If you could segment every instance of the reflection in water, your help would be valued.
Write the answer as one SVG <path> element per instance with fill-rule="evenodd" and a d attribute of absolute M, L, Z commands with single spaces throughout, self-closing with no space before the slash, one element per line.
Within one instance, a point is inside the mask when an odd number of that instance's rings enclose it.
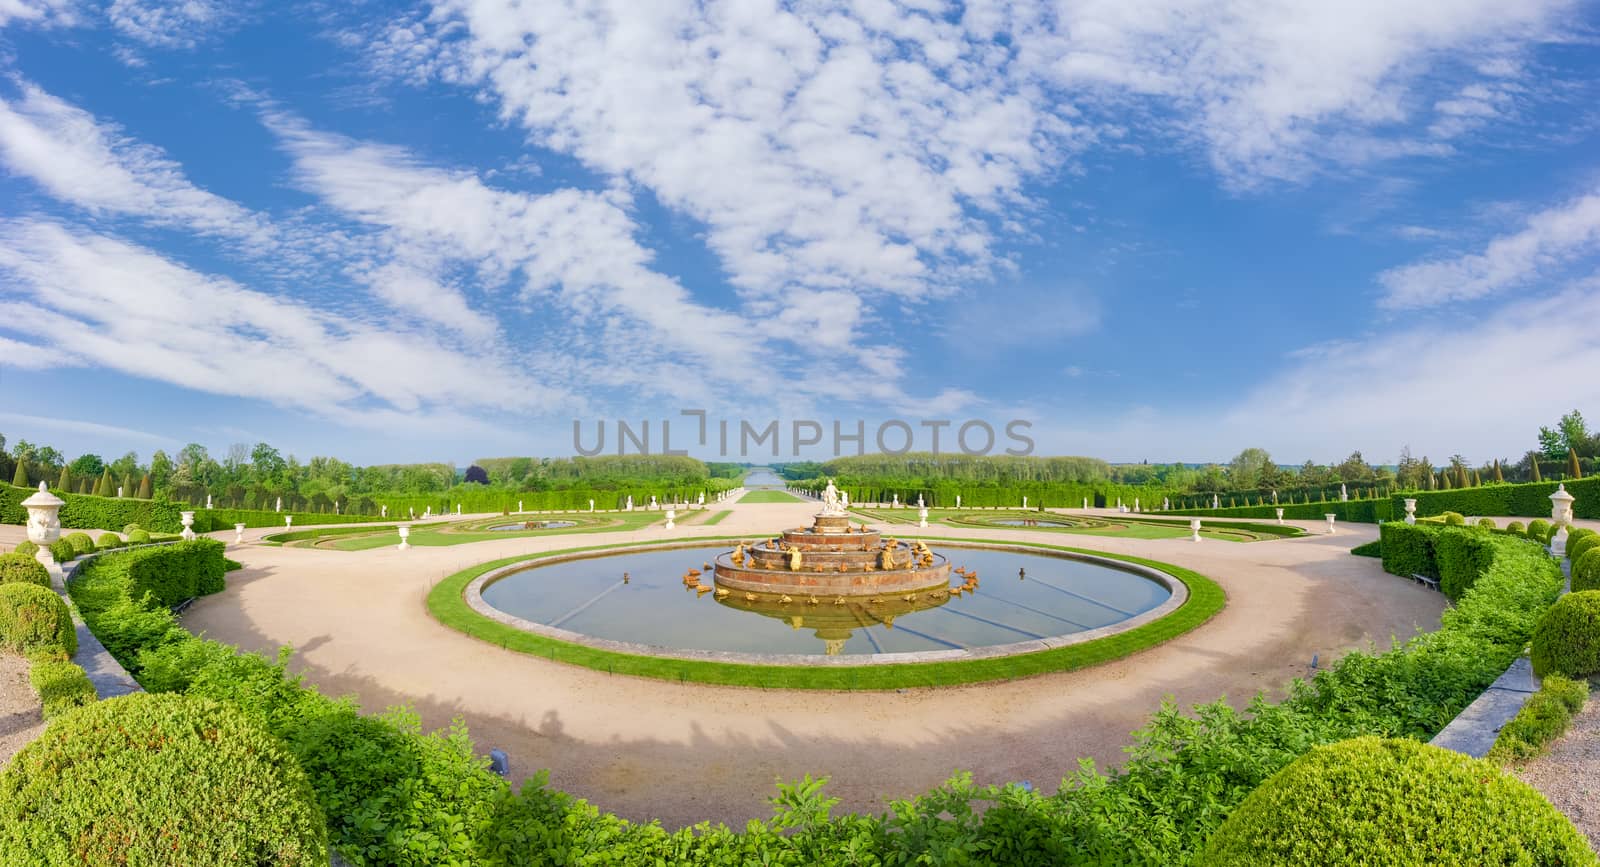
<path fill-rule="evenodd" d="M 1110 625 L 1156 607 L 1170 597 L 1166 587 L 1135 574 L 1090 563 L 1035 554 L 942 547 L 964 574 L 979 574 L 982 585 L 974 592 L 963 591 L 964 578 L 956 576 L 942 600 L 925 592 L 908 601 L 901 594 L 851 599 L 792 597 L 788 603 L 761 595 L 700 593 L 682 581 L 688 570 L 702 568 L 728 549 L 720 546 L 629 553 L 539 566 L 515 573 L 487 587 L 482 596 L 494 607 L 529 620 L 596 637 L 678 649 L 788 654 L 836 653 L 846 655 L 980 647 L 1069 634 Z"/>
<path fill-rule="evenodd" d="M 488 527 L 488 531 L 511 531 L 572 528 L 578 525 L 573 521 L 551 520 L 532 520 L 530 521 L 502 524 Z"/>

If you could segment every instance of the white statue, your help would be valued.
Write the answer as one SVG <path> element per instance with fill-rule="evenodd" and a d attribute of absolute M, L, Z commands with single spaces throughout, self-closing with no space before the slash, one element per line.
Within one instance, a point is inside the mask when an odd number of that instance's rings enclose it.
<path fill-rule="evenodd" d="M 1348 494 L 1346 485 L 1343 483 L 1341 483 L 1340 490 L 1340 501 L 1348 501 Z"/>
<path fill-rule="evenodd" d="M 589 512 L 594 512 L 595 508 L 595 502 L 592 498 L 588 501 L 589 505 Z"/>
<path fill-rule="evenodd" d="M 213 509 L 213 501 L 212 496 L 208 494 L 205 507 L 207 509 Z M 120 488 L 119 490 L 119 497 L 120 495 Z"/>
<path fill-rule="evenodd" d="M 847 510 L 849 509 L 850 505 L 849 500 L 849 496 L 847 492 L 841 492 L 840 497 L 841 508 Z"/>
<path fill-rule="evenodd" d="M 955 505 L 958 510 L 961 506 L 961 495 L 956 495 Z"/>
<path fill-rule="evenodd" d="M 705 492 L 703 491 L 698 494 L 698 505 L 702 507 L 705 505 Z"/>
<path fill-rule="evenodd" d="M 123 486 L 118 486 L 117 491 L 117 498 L 123 498 L 124 494 L 124 490 Z"/>
<path fill-rule="evenodd" d="M 650 504 L 649 508 L 653 511 L 658 509 L 657 499 L 655 495 L 652 495 Z"/>
<path fill-rule="evenodd" d="M 382 504 L 381 509 L 381 517 L 386 518 L 387 516 L 387 506 Z"/>
<path fill-rule="evenodd" d="M 823 509 L 821 515 L 841 515 L 846 512 L 841 504 L 840 493 L 830 477 L 822 494 Z"/>
<path fill-rule="evenodd" d="M 925 507 L 924 499 L 921 493 L 919 493 L 917 504 L 918 508 L 920 509 Z"/>
<path fill-rule="evenodd" d="M 893 496 L 893 506 L 891 507 L 898 509 L 900 505 L 897 492 Z"/>
<path fill-rule="evenodd" d="M 632 512 L 634 506 L 633 499 L 631 495 L 628 495 L 626 502 L 626 511 Z"/>
<path fill-rule="evenodd" d="M 282 501 L 281 496 L 276 499 L 275 512 L 282 512 Z"/>

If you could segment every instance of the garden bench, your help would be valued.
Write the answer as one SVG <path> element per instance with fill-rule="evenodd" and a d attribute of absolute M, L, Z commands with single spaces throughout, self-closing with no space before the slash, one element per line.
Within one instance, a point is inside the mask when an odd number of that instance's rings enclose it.
<path fill-rule="evenodd" d="M 1420 574 L 1415 573 L 1410 577 L 1434 590 L 1439 590 L 1439 580 Z"/>
<path fill-rule="evenodd" d="M 170 610 L 172 614 L 177 615 L 182 614 L 195 600 L 194 596 L 183 600 L 176 605 L 172 606 Z"/>

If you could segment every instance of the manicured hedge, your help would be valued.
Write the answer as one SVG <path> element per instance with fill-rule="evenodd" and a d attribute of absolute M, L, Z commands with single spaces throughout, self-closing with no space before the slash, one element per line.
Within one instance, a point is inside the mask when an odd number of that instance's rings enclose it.
<path fill-rule="evenodd" d="M 1435 579 L 1440 577 L 1433 543 L 1435 532 L 1432 528 L 1421 524 L 1412 525 L 1396 521 L 1380 524 L 1380 540 L 1383 568 L 1389 573 L 1406 577 L 1420 574 Z"/>
<path fill-rule="evenodd" d="M 1396 509 L 1390 499 L 1364 499 L 1366 500 L 1332 501 L 1293 504 L 1283 503 L 1278 506 L 1268 505 L 1212 509 L 1175 509 L 1161 514 L 1209 517 L 1276 518 L 1276 508 L 1283 507 L 1285 519 L 1306 520 L 1324 520 L 1326 514 L 1334 514 L 1337 520 L 1354 523 L 1379 523 L 1404 514 L 1403 507 Z"/>
<path fill-rule="evenodd" d="M 197 539 L 166 545 L 140 547 L 107 559 L 104 569 L 124 576 L 129 583 L 128 593 L 136 601 L 148 592 L 161 607 L 171 607 L 185 600 L 218 592 L 224 589 L 225 560 L 225 544 L 211 539 Z"/>
<path fill-rule="evenodd" d="M 1480 530 L 1453 527 L 1437 532 L 1433 540 L 1433 547 L 1437 560 L 1441 591 L 1452 600 L 1459 599 L 1491 565 L 1495 554 L 1496 536 Z"/>
<path fill-rule="evenodd" d="M 137 606 L 113 561 L 134 553 L 110 553 L 82 567 L 70 590 L 89 625 L 147 689 L 180 691 L 232 704 L 282 738 L 309 774 L 339 853 L 354 864 L 492 863 L 719 864 L 1190 863 L 1223 819 L 1260 784 L 1313 747 L 1363 735 L 1428 739 L 1458 714 L 1521 653 L 1540 616 L 1559 594 L 1563 576 L 1553 560 L 1528 541 L 1495 534 L 1492 562 L 1443 617 L 1440 629 L 1381 650 L 1351 652 L 1273 704 L 1260 695 L 1243 710 L 1223 700 L 1186 711 L 1169 702 L 1153 715 L 1117 770 L 1080 769 L 1049 797 L 1014 786 L 975 786 L 968 775 L 897 804 L 889 815 L 833 815 L 820 780 L 780 786 L 773 820 L 752 822 L 740 831 L 707 824 L 675 831 L 625 821 L 531 779 L 515 794 L 478 759 L 463 727 L 424 736 L 412 712 L 361 718 L 351 702 L 324 698 L 287 671 L 287 657 L 272 660 L 187 634 L 165 609 Z"/>
<path fill-rule="evenodd" d="M 1548 544 L 1551 534 L 1552 527 L 1550 523 L 1542 519 L 1537 519 L 1530 521 L 1527 530 L 1527 537 L 1541 543 Z"/>
<path fill-rule="evenodd" d="M 50 583 L 50 575 L 48 570 L 32 556 L 24 553 L 13 553 L 0 555 L 0 584 L 15 582 L 30 583 L 48 587 Z"/>
<path fill-rule="evenodd" d="M 44 718 L 50 719 L 62 713 L 94 702 L 97 698 L 96 690 L 83 668 L 65 659 L 46 653 L 32 660 L 29 676 L 31 685 L 41 700 Z"/>
<path fill-rule="evenodd" d="M 1393 516 L 1404 516 L 1403 500 L 1409 497 L 1417 500 L 1416 514 L 1420 517 L 1438 515 L 1448 511 L 1469 515 L 1548 517 L 1551 513 L 1550 496 L 1562 482 L 1535 482 L 1520 484 L 1494 484 L 1478 487 L 1433 491 L 1410 492 L 1392 496 Z M 1600 477 L 1564 481 L 1566 491 L 1575 497 L 1573 505 L 1575 518 L 1600 518 Z"/>
<path fill-rule="evenodd" d="M 67 604 L 51 589 L 30 582 L 0 584 L 0 648 L 14 653 L 25 654 L 39 650 L 58 649 L 70 657 L 77 649 L 76 633 Z"/>
<path fill-rule="evenodd" d="M 1600 547 L 1591 547 L 1580 555 L 1573 558 L 1571 568 L 1571 591 L 1600 590 Z"/>
<path fill-rule="evenodd" d="M 168 865 L 327 865 L 326 829 L 305 774 L 276 738 L 233 708 L 198 698 L 140 693 L 101 702 L 56 720 L 40 737 L 22 749 L 0 777 L 0 852 L 5 852 L 7 865 L 107 864 Z"/>
<path fill-rule="evenodd" d="M 1575 678 L 1600 673 L 1600 590 L 1586 590 L 1565 595 L 1540 618 L 1532 637 L 1530 655 L 1535 674 L 1541 677 L 1552 673 Z"/>
<path fill-rule="evenodd" d="M 87 533 L 75 532 L 63 535 L 61 540 L 69 544 L 78 556 L 95 552 L 95 546 L 92 538 Z"/>
<path fill-rule="evenodd" d="M 1530 759 L 1542 753 L 1547 745 L 1557 739 L 1567 730 L 1573 717 L 1582 710 L 1588 695 L 1588 686 L 1586 681 L 1569 679 L 1552 674 L 1543 679 L 1540 690 L 1530 697 L 1515 717 L 1502 728 L 1487 757 L 1494 761 L 1505 763 Z"/>
<path fill-rule="evenodd" d="M 249 528 L 284 527 L 286 516 L 292 516 L 295 524 L 303 526 L 334 524 L 372 523 L 395 519 L 383 519 L 373 515 L 358 515 L 326 513 L 280 512 L 264 510 L 220 509 L 201 509 L 196 511 L 194 529 L 198 533 L 233 530 L 236 523 L 243 523 Z"/>
<path fill-rule="evenodd" d="M 1598 863 L 1584 836 L 1536 790 L 1487 761 L 1410 740 L 1363 737 L 1313 749 L 1268 780 L 1245 800 L 1211 838 L 1199 863 L 1208 867 L 1268 867 L 1272 865 L 1365 864 L 1398 867 L 1447 864 L 1462 865 L 1512 864 L 1557 867 Z"/>

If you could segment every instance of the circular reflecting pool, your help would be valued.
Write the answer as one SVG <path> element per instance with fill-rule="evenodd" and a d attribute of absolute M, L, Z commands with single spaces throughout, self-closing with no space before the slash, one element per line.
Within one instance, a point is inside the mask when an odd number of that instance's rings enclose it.
<path fill-rule="evenodd" d="M 529 566 L 483 586 L 482 597 L 492 607 L 525 620 L 598 638 L 676 649 L 772 654 L 862 654 L 952 650 L 1010 644 L 1111 626 L 1157 607 L 1170 598 L 1171 590 L 1152 578 L 1098 563 L 1034 553 L 941 546 L 937 549 L 959 568 L 979 576 L 977 589 L 955 595 L 943 592 L 851 598 L 794 597 L 789 602 L 739 593 L 698 592 L 682 580 L 688 569 L 702 570 L 706 588 L 714 583 L 706 566 L 728 549 L 726 545 L 626 553 Z M 952 576 L 953 588 L 964 579 Z"/>
<path fill-rule="evenodd" d="M 573 521 L 549 520 L 547 521 L 532 521 L 502 524 L 488 527 L 489 531 L 513 531 L 547 529 L 561 529 L 574 527 L 578 524 Z"/>
<path fill-rule="evenodd" d="M 1076 525 L 1071 522 L 1034 519 L 992 519 L 984 522 L 991 525 L 1013 527 L 1071 527 Z"/>

